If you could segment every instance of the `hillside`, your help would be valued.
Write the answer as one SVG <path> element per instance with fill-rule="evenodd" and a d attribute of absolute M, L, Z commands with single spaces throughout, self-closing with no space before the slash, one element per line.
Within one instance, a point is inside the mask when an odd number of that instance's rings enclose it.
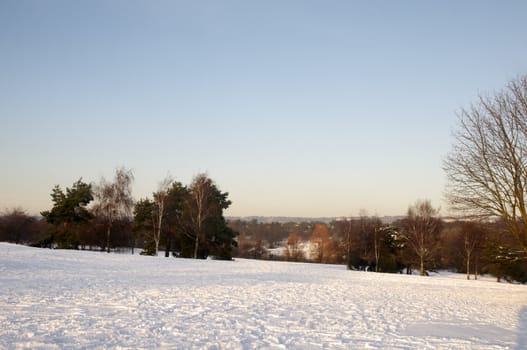
<path fill-rule="evenodd" d="M 229 261 L 195 260 L 42 249 L 0 243 L 0 349 L 27 348 L 49 349 L 112 348 L 280 349 L 524 349 L 527 345 L 527 286 L 485 281 L 465 281 L 462 276 L 448 274 L 427 277 L 347 271 L 343 266 L 243 260 Z"/>

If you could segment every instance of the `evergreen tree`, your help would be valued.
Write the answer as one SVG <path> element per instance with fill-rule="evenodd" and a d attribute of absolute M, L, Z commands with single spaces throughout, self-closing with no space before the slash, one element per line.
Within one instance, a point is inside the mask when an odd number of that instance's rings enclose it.
<path fill-rule="evenodd" d="M 51 210 L 41 212 L 41 215 L 45 218 L 48 223 L 53 224 L 55 228 L 45 242 L 51 244 L 57 244 L 59 248 L 69 248 L 77 249 L 80 242 L 76 226 L 88 222 L 93 216 L 86 207 L 93 199 L 92 189 L 90 184 L 86 184 L 80 179 L 70 188 L 66 188 L 65 194 L 57 184 L 53 189 L 51 195 L 54 204 Z"/>
<path fill-rule="evenodd" d="M 163 235 L 162 240 L 165 244 L 165 257 L 169 256 L 171 251 L 176 252 L 178 255 L 182 249 L 181 242 L 181 238 L 184 234 L 182 230 L 183 218 L 184 204 L 189 194 L 187 187 L 176 181 L 174 181 L 167 194 L 165 209 L 165 215 Z"/>
<path fill-rule="evenodd" d="M 500 241 L 492 239 L 486 242 L 483 252 L 483 261 L 485 262 L 484 271 L 487 272 L 496 277 L 498 282 L 503 278 L 508 281 L 517 281 L 523 283 L 527 283 L 527 255 L 522 250 L 514 249 L 505 245 Z"/>
<path fill-rule="evenodd" d="M 155 255 L 156 251 L 155 252 L 154 229 L 154 204 L 151 200 L 147 199 L 141 199 L 135 203 L 134 208 L 134 217 L 133 230 L 135 235 L 143 238 L 143 246 L 144 250 L 142 254 L 147 255 Z"/>

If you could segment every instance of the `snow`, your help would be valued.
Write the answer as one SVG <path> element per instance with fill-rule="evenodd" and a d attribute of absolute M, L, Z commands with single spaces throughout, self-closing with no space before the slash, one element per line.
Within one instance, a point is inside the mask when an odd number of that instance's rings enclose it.
<path fill-rule="evenodd" d="M 65 251 L 33 248 L 0 243 L 0 349 L 90 349 L 99 348 L 126 349 L 150 348 L 181 349 L 520 349 L 527 349 L 527 286 L 483 281 L 468 281 L 449 274 L 427 277 L 347 271 L 344 266 L 261 261 L 238 259 L 234 261 L 195 260 L 79 251 Z"/>

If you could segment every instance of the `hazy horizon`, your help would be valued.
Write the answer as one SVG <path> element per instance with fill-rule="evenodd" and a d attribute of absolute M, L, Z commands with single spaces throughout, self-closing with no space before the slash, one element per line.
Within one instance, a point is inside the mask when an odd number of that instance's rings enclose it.
<path fill-rule="evenodd" d="M 233 203 L 226 216 L 337 217 L 358 215 L 362 209 L 371 215 L 401 215 L 418 199 L 429 199 L 447 215 L 447 205 L 442 201 L 445 178 L 441 165 L 451 146 L 451 132 L 456 124 L 456 112 L 476 101 L 479 94 L 495 93 L 514 78 L 527 72 L 527 34 L 523 23 L 527 5 L 524 1 L 364 2 L 267 1 L 263 2 L 227 1 L 126 1 L 1 1 L 0 5 L 0 117 L 0 164 L 0 210 L 19 206 L 33 214 L 51 208 L 50 190 L 57 184 L 65 189 L 82 177 L 85 182 L 98 182 L 101 176 L 111 179 L 117 166 L 133 170 L 135 199 L 150 196 L 167 174 L 187 185 L 194 175 L 206 171 Z"/>

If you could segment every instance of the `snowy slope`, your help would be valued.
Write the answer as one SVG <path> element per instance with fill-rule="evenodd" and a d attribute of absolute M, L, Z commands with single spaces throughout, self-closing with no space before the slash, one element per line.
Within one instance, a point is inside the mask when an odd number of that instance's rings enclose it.
<path fill-rule="evenodd" d="M 0 349 L 152 348 L 181 349 L 506 349 L 527 349 L 527 287 L 484 281 L 468 281 L 447 276 L 424 277 L 348 271 L 342 266 L 239 260 L 233 262 L 217 261 L 204 261 L 31 248 L 0 243 Z"/>

